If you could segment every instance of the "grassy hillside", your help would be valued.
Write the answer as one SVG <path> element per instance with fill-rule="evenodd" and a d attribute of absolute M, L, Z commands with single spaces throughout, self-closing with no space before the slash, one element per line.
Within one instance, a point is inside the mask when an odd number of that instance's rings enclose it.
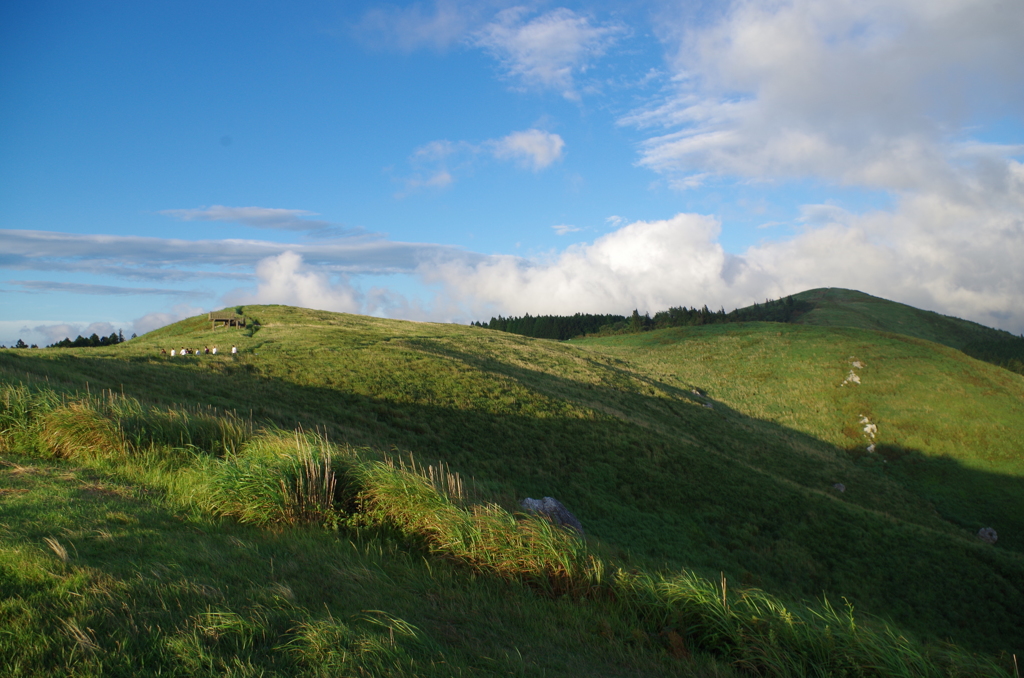
<path fill-rule="evenodd" d="M 981 360 L 994 363 L 1020 373 L 1024 372 L 1024 338 L 968 321 L 923 310 L 856 291 L 837 288 L 820 288 L 793 295 L 795 301 L 804 302 L 809 309 L 795 320 L 801 324 L 834 327 L 852 327 L 900 334 L 950 346 Z"/>
<path fill-rule="evenodd" d="M 0 362 L 2 380 L 65 393 L 108 390 L 156 407 L 191 407 L 194 416 L 217 420 L 232 409 L 251 427 L 317 430 L 331 440 L 414 456 L 422 465 L 442 460 L 466 477 L 474 495 L 511 510 L 522 496 L 556 496 L 581 518 L 595 556 L 644 572 L 685 568 L 716 581 L 723 575 L 735 588 L 760 587 L 787 600 L 847 598 L 861 612 L 884 616 L 923 640 L 951 640 L 984 652 L 1014 651 L 1024 632 L 1024 559 L 1020 537 L 1024 379 L 931 344 L 863 331 L 760 324 L 688 328 L 565 345 L 458 326 L 397 322 L 282 307 L 247 307 L 245 313 L 261 322 L 259 331 L 211 330 L 203 317 L 184 321 L 114 348 L 2 352 Z M 639 631 L 633 642 L 607 644 L 618 668 L 640 661 L 653 676 L 657 662 L 673 657 L 671 635 L 618 618 L 610 631 L 598 625 L 580 629 L 580 649 Z M 526 647 L 565 662 L 568 650 L 544 650 L 543 631 L 519 629 L 504 647 Z M 161 357 L 158 350 L 217 344 L 219 356 Z M 457 647 L 462 667 L 494 652 L 478 647 L 475 636 Z M 860 422 L 864 415 L 878 427 L 876 452 L 868 454 Z M 972 536 L 982 525 L 999 529 L 1000 542 L 993 548 Z M 130 484 L 135 493 L 152 483 L 176 494 L 140 471 Z M 8 550 L 36 537 L 17 531 L 6 536 Z M 452 656 L 447 636 L 418 628 Z M 202 440 L 168 441 L 176 449 L 205 448 Z M 641 638 L 660 638 L 660 653 L 651 654 Z M 862 383 L 839 386 L 853 368 Z M 224 354 L 232 342 L 242 350 L 236 359 Z M 524 663 L 533 674 L 539 666 L 532 654 Z"/>

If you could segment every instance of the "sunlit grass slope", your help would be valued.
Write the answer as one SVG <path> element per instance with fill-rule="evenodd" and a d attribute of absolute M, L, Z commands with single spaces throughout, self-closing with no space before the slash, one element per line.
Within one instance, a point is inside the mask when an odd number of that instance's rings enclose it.
<path fill-rule="evenodd" d="M 679 385 L 698 384 L 713 399 L 767 424 L 805 433 L 848 452 L 856 467 L 889 476 L 933 503 L 943 518 L 967 529 L 1004 524 L 1004 547 L 1024 552 L 1024 496 L 1020 483 L 1024 473 L 1024 378 L 939 345 L 916 339 L 849 328 L 823 328 L 751 323 L 667 330 L 584 342 L 606 354 L 625 357 L 644 375 Z M 866 420 L 876 428 L 866 433 Z M 866 451 L 874 443 L 874 454 Z"/>
<path fill-rule="evenodd" d="M 687 567 L 717 579 L 720 572 L 737 587 L 757 586 L 790 599 L 846 596 L 860 611 L 886 616 L 926 640 L 951 639 L 983 651 L 1015 650 L 1024 636 L 1024 565 L 1020 541 L 1022 379 L 926 342 L 890 339 L 872 332 L 763 324 L 671 330 L 572 345 L 532 340 L 478 328 L 398 322 L 283 307 L 246 307 L 245 314 L 261 321 L 259 331 L 212 330 L 203 316 L 176 324 L 114 348 L 5 352 L 0 357 L 2 379 L 69 391 L 109 389 L 154 404 L 232 409 L 259 424 L 322 430 L 330 439 L 411 453 L 423 463 L 442 461 L 474 481 L 478 492 L 509 508 L 522 496 L 557 496 L 579 516 L 598 551 L 640 569 Z M 158 350 L 218 344 L 219 356 L 162 358 Z M 878 425 L 878 452 L 868 455 L 860 416 Z M 1001 531 L 995 548 L 972 536 L 981 525 Z M 860 385 L 840 386 L 855 359 L 863 362 Z M 225 353 L 233 342 L 242 350 L 235 360 Z"/>

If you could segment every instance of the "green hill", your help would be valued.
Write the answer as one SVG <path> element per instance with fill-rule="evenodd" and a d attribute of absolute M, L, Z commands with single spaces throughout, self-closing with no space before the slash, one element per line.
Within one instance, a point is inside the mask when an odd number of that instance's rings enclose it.
<path fill-rule="evenodd" d="M 795 323 L 833 327 L 853 327 L 895 333 L 927 340 L 956 348 L 976 358 L 1008 368 L 1024 374 L 1024 338 L 958 318 L 947 316 L 876 297 L 857 291 L 838 288 L 820 288 L 793 295 L 793 299 L 801 304 L 806 310 L 795 318 Z"/>
<path fill-rule="evenodd" d="M 985 653 L 1021 652 L 1024 605 L 1024 379 L 934 343 L 863 329 L 753 323 L 702 326 L 560 343 L 459 326 L 393 321 L 278 306 L 245 307 L 258 328 L 211 330 L 204 316 L 183 321 L 113 348 L 0 351 L 0 379 L 54 395 L 36 416 L 14 396 L 5 396 L 3 447 L 8 487 L 0 497 L 26 521 L 4 531 L 3 593 L 10 618 L 95 671 L 97 647 L 111 648 L 78 621 L 75 632 L 54 617 L 35 629 L 13 601 L 39 599 L 54 607 L 75 586 L 47 580 L 43 535 L 71 543 L 82 563 L 68 557 L 63 581 L 96 575 L 106 583 L 87 611 L 99 626 L 131 590 L 136 561 L 162 572 L 138 535 L 101 543 L 55 513 L 53 496 L 78 497 L 58 480 L 74 476 L 74 488 L 98 486 L 79 522 L 113 534 L 119 516 L 159 541 L 201 530 L 200 578 L 180 554 L 162 565 L 188 592 L 181 614 L 133 631 L 131 661 L 182 671 L 174 656 L 224 671 L 231 656 L 250 657 L 236 672 L 300 672 L 273 649 L 301 637 L 295 626 L 345 617 L 351 643 L 394 642 L 398 622 L 382 624 L 375 610 L 416 627 L 387 661 L 411 661 L 423 673 L 574 673 L 584 655 L 593 676 L 728 671 L 741 638 L 703 648 L 699 623 L 650 616 L 648 602 L 625 608 L 619 575 L 614 602 L 537 597 L 518 585 L 471 574 L 465 557 L 424 561 L 420 550 L 435 538 L 430 530 L 410 541 L 398 517 L 379 525 L 346 503 L 338 532 L 311 532 L 285 545 L 283 534 L 220 522 L 207 512 L 227 500 L 200 500 L 214 472 L 255 482 L 258 468 L 294 453 L 259 453 L 260 430 L 302 430 L 364 450 L 366 460 L 389 454 L 460 473 L 475 498 L 513 512 L 522 497 L 556 496 L 583 521 L 590 553 L 624 572 L 691 572 L 736 590 L 761 588 L 793 606 L 820 599 L 850 602 L 860 614 L 888 619 L 911 637 L 932 643 L 949 640 Z M 98 423 L 62 448 L 68 461 L 39 462 L 54 452 L 46 432 L 82 418 Z M 283 548 L 315 573 L 288 572 L 285 594 L 267 593 Z M 324 598 L 316 583 L 325 576 L 336 587 L 353 577 L 378 593 Z M 161 348 L 219 345 L 218 356 L 162 357 Z M 231 552 L 247 563 L 231 580 L 216 580 Z M 104 391 L 111 405 L 74 405 L 74 395 Z M 974 536 L 981 526 L 999 530 L 995 547 Z M 169 598 L 137 602 L 140 620 Z M 98 438 L 124 451 L 105 458 L 95 452 Z M 547 620 L 524 620 L 520 607 Z M 237 359 L 225 354 L 232 343 L 241 349 Z M 20 656 L 7 648 L 7 667 Z"/>

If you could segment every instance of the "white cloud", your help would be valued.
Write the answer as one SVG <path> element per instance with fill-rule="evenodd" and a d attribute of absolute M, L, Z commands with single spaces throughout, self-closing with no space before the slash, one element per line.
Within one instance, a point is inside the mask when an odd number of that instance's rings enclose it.
<path fill-rule="evenodd" d="M 444 284 L 454 296 L 468 305 L 472 313 L 482 317 L 492 309 L 515 314 L 598 312 L 637 308 L 656 310 L 681 303 L 685 298 L 704 299 L 719 277 L 727 256 L 715 241 L 720 227 L 715 219 L 698 215 L 682 214 L 668 220 L 629 224 L 588 244 L 570 246 L 551 262 L 534 262 L 511 256 L 495 256 L 476 262 L 449 261 L 421 266 L 421 272 L 427 281 Z"/>
<path fill-rule="evenodd" d="M 405 197 L 406 193 L 425 188 L 443 189 L 455 182 L 454 172 L 468 171 L 479 156 L 489 155 L 499 160 L 513 161 L 522 168 L 531 169 L 535 172 L 545 169 L 562 158 L 565 143 L 560 135 L 532 128 L 527 130 L 513 132 L 503 137 L 476 143 L 465 141 L 435 140 L 416 148 L 409 159 L 415 171 L 413 175 L 404 179 L 406 191 L 396 197 Z"/>
<path fill-rule="evenodd" d="M 70 283 L 47 281 L 28 281 L 8 280 L 7 284 L 18 286 L 27 292 L 32 293 L 60 292 L 65 293 L 107 296 L 148 295 L 162 295 L 182 297 L 210 296 L 209 292 L 194 291 L 165 288 L 149 288 L 129 287 L 76 283 Z"/>
<path fill-rule="evenodd" d="M 648 129 L 664 129 L 644 144 L 642 162 L 655 170 L 681 178 L 705 173 L 765 180 L 810 177 L 886 190 L 954 189 L 971 178 L 971 165 L 1005 156 L 1005 150 L 990 145 L 953 143 L 963 137 L 962 126 L 979 114 L 996 117 L 1017 113 L 1024 105 L 1024 5 L 1012 0 L 979 3 L 968 0 L 949 0 L 939 3 L 916 0 L 794 0 L 783 2 L 752 0 L 733 3 L 715 24 L 676 30 L 671 64 L 676 83 L 663 99 L 626 117 L 622 122 Z"/>
<path fill-rule="evenodd" d="M 350 284 L 344 275 L 337 275 L 334 283 L 325 271 L 304 265 L 302 256 L 292 251 L 287 251 L 282 254 L 264 259 L 256 265 L 256 274 L 259 282 L 255 293 L 236 291 L 226 296 L 225 301 L 229 304 L 284 304 L 330 311 L 357 313 L 362 310 L 362 294 Z"/>
<path fill-rule="evenodd" d="M 437 0 L 430 6 L 417 1 L 405 7 L 375 7 L 366 12 L 354 31 L 357 38 L 379 46 L 410 52 L 423 47 L 442 50 L 461 40 L 476 20 L 478 5 L 474 3 L 463 4 L 449 0 Z"/>
<path fill-rule="evenodd" d="M 36 325 L 31 329 L 45 338 L 45 345 L 53 344 L 66 338 L 73 340 L 80 336 L 87 338 L 94 334 L 100 337 L 108 337 L 119 329 L 109 322 L 95 322 L 90 324 L 68 323 L 61 323 L 49 325 Z"/>
<path fill-rule="evenodd" d="M 441 189 L 446 187 L 454 182 L 454 178 L 448 170 L 444 169 L 439 169 L 425 177 L 418 175 L 407 178 L 405 182 L 407 191 L 414 191 L 418 189 Z M 401 193 L 396 197 L 404 197 L 406 193 Z"/>
<path fill-rule="evenodd" d="M 317 213 L 304 210 L 257 207 L 231 207 L 220 205 L 193 209 L 180 209 L 164 210 L 159 213 L 184 221 L 212 221 L 237 223 L 261 229 L 296 231 L 321 236 L 340 234 L 344 230 L 337 225 L 326 221 L 309 219 L 310 216 L 317 216 Z"/>
<path fill-rule="evenodd" d="M 499 61 L 507 77 L 518 82 L 521 89 L 553 89 L 569 100 L 579 100 L 577 79 L 626 32 L 624 26 L 614 23 L 596 24 L 590 18 L 563 7 L 535 16 L 535 10 L 522 6 L 511 7 L 493 14 L 495 4 L 462 2 L 455 0 L 436 0 L 432 3 L 415 2 L 405 7 L 379 7 L 368 10 L 355 27 L 356 38 L 372 45 L 409 52 L 422 48 L 444 50 L 456 44 L 483 49 Z"/>
<path fill-rule="evenodd" d="M 550 260 L 532 261 L 510 256 L 495 256 L 473 262 L 453 260 L 424 264 L 419 271 L 427 282 L 439 284 L 475 318 L 494 314 L 569 314 L 577 312 L 625 313 L 634 308 L 653 312 L 684 304 L 732 308 L 817 287 L 846 287 L 1018 333 L 1024 331 L 1024 266 L 1024 221 L 1006 218 L 1005 211 L 993 207 L 980 222 L 974 207 L 957 203 L 944 196 L 930 195 L 907 200 L 896 211 L 853 214 L 838 210 L 816 214 L 818 225 L 788 240 L 762 243 L 737 256 L 726 253 L 717 240 L 721 225 L 712 217 L 684 213 L 667 220 L 630 223 L 590 243 L 571 246 Z M 1024 186 L 1024 169 L 1017 167 L 1018 181 Z M 969 225 L 961 221 L 966 211 L 973 217 Z M 1024 200 L 1017 213 L 1024 215 Z"/>
<path fill-rule="evenodd" d="M 551 226 L 551 228 L 556 232 L 557 235 L 564 235 L 575 232 L 579 232 L 583 229 L 571 225 L 561 224 Z"/>
<path fill-rule="evenodd" d="M 443 161 L 453 155 L 461 149 L 466 148 L 472 150 L 472 147 L 463 143 L 454 143 L 448 140 L 436 140 L 423 145 L 413 151 L 412 161 L 417 162 L 425 161 L 432 162 Z"/>
<path fill-rule="evenodd" d="M 503 138 L 489 142 L 496 158 L 514 160 L 524 166 L 529 167 L 536 171 L 546 168 L 561 158 L 565 143 L 559 135 L 546 132 L 536 129 L 531 129 L 523 131 L 515 132 Z"/>
<path fill-rule="evenodd" d="M 176 304 L 170 312 L 152 312 L 135 319 L 132 323 L 132 333 L 142 335 L 146 333 L 184 319 L 205 313 L 206 309 L 185 304 Z"/>
<path fill-rule="evenodd" d="M 69 322 L 35 319 L 37 320 L 0 320 L 0 345 L 13 346 L 19 337 L 29 345 L 45 346 L 67 338 L 74 340 L 79 335 L 88 337 L 95 333 L 101 337 L 106 337 L 123 328 L 126 338 L 130 336 L 132 326 L 131 322 L 111 321 L 89 322 Z"/>
<path fill-rule="evenodd" d="M 255 240 L 189 240 L 134 236 L 89 235 L 42 231 L 0 229 L 0 264 L 12 268 L 52 271 L 87 271 L 132 278 L 181 280 L 209 276 L 247 279 L 259 261 L 290 251 L 300 254 L 307 263 L 346 273 L 387 273 L 412 271 L 426 258 L 475 256 L 457 248 L 431 244 L 398 242 L 368 235 L 332 239 L 310 243 L 283 243 Z"/>
<path fill-rule="evenodd" d="M 79 324 L 63 323 L 58 323 L 50 325 L 37 325 L 33 327 L 33 331 L 45 337 L 45 346 L 68 338 L 74 340 L 77 336 L 82 335 L 83 325 Z M 108 332 L 102 336 L 110 336 Z M 88 337 L 89 335 L 83 335 Z"/>
<path fill-rule="evenodd" d="M 526 88 L 554 89 L 571 101 L 579 98 L 575 81 L 576 76 L 586 71 L 593 61 L 603 55 L 623 31 L 622 27 L 615 25 L 593 25 L 589 19 L 565 8 L 558 8 L 530 19 L 531 11 L 524 7 L 515 7 L 501 11 L 492 22 L 474 33 L 473 43 L 491 53 L 502 64 L 508 76 L 520 82 Z"/>

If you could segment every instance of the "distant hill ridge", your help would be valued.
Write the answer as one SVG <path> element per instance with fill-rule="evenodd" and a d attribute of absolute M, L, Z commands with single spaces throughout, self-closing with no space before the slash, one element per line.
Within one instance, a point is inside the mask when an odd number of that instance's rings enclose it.
<path fill-rule="evenodd" d="M 641 316 L 635 310 L 632 317 L 623 316 L 576 314 L 572 316 L 525 316 L 521 318 L 492 318 L 489 323 L 473 323 L 475 325 L 533 337 L 563 340 L 588 335 L 613 335 L 673 327 L 742 322 L 779 322 L 830 327 L 848 327 L 894 333 L 938 343 L 955 348 L 975 358 L 1024 375 L 1024 338 L 973 322 L 921 309 L 854 290 L 839 288 L 816 288 L 783 298 L 736 309 L 729 313 L 702 308 L 673 307 L 650 316 Z"/>
<path fill-rule="evenodd" d="M 839 288 L 818 288 L 793 295 L 794 302 L 811 307 L 791 321 L 799 324 L 836 327 L 852 327 L 893 333 L 923 339 L 955 348 L 975 358 L 1024 374 L 1024 338 L 970 321 L 916 308 L 908 305 L 880 298 L 858 291 Z"/>

